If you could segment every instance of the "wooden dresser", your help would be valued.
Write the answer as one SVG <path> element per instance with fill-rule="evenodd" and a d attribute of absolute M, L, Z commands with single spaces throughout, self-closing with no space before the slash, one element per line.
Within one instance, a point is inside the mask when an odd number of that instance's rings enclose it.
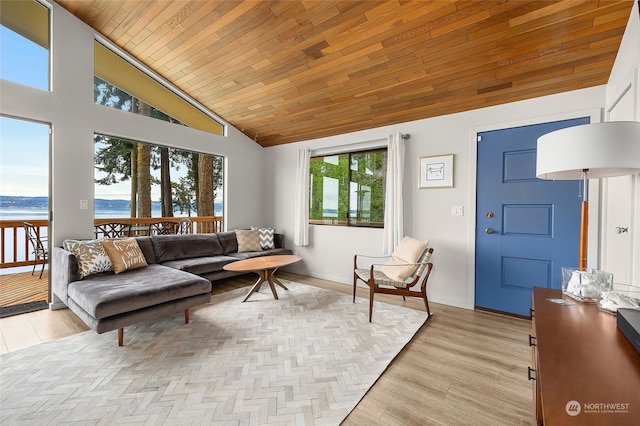
<path fill-rule="evenodd" d="M 558 425 L 640 425 L 640 355 L 616 326 L 616 316 L 599 310 L 595 304 L 575 301 L 558 290 L 543 288 L 533 288 L 532 333 L 530 340 L 532 348 L 532 369 L 529 374 L 532 380 L 537 423 L 549 426 Z M 574 304 L 570 306 L 555 303 L 548 299 L 562 299 Z"/>

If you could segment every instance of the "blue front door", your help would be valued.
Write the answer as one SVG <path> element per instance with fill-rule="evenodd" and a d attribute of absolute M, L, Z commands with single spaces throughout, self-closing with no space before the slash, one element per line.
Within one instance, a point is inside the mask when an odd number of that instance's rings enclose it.
<path fill-rule="evenodd" d="M 581 197 L 579 192 L 581 187 L 580 181 L 554 181 L 540 180 L 535 177 L 537 137 L 562 128 L 589 123 L 589 117 L 478 133 L 475 283 L 475 307 L 528 316 L 531 303 L 532 287 L 561 288 L 561 266 L 578 266 Z"/>

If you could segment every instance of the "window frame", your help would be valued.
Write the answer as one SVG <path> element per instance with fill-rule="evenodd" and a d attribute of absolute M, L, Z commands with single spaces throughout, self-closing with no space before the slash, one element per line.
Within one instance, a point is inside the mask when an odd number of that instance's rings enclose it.
<path fill-rule="evenodd" d="M 386 177 L 387 159 L 388 151 L 387 147 L 372 148 L 354 151 L 339 152 L 323 155 L 318 155 L 310 157 L 309 184 L 309 217 L 308 224 L 313 225 L 326 225 L 373 228 L 384 228 L 384 208 L 386 188 Z M 353 178 L 354 172 L 351 167 L 354 155 L 381 153 L 383 154 L 380 186 L 382 192 L 381 196 L 382 202 L 382 221 L 359 221 L 351 215 L 352 209 L 352 194 L 351 185 L 354 183 Z M 318 159 L 323 159 L 329 157 L 342 157 L 346 155 L 348 164 L 347 168 L 348 172 L 346 177 L 347 181 L 346 189 L 341 187 L 345 184 L 339 184 L 338 191 L 338 219 L 323 218 L 319 219 L 312 219 L 313 197 L 313 180 L 314 176 L 311 169 L 311 162 L 316 161 L 325 161 Z M 340 197 L 346 197 L 347 202 L 346 211 L 346 217 L 340 217 Z M 346 195 L 340 194 L 346 191 Z M 326 177 L 323 173 L 321 176 Z M 338 179 L 342 179 L 341 175 Z M 358 211 L 357 206 L 355 211 Z"/>

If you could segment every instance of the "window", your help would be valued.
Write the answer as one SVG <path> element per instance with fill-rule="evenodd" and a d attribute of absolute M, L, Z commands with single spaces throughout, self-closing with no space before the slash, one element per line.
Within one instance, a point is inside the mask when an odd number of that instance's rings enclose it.
<path fill-rule="evenodd" d="M 49 9 L 35 1 L 1 1 L 0 6 L 0 78 L 17 83 L 44 90 L 49 90 Z"/>
<path fill-rule="evenodd" d="M 224 158 L 188 151 L 151 145 L 135 141 L 99 134 L 94 134 L 95 155 L 94 162 L 95 195 L 94 202 L 96 218 L 151 217 L 196 216 L 221 216 L 223 209 L 223 174 Z M 209 168 L 202 165 L 206 162 L 210 162 Z"/>
<path fill-rule="evenodd" d="M 147 106 L 152 106 L 164 114 L 189 127 L 219 135 L 225 135 L 225 126 L 209 114 L 198 108 L 193 104 L 153 78 L 96 40 L 94 46 L 94 74 L 96 78 L 94 85 L 97 91 L 100 84 L 108 83 L 108 85 L 128 94 L 138 100 L 128 109 L 134 112 L 137 106 L 144 106 L 146 111 L 137 111 L 145 115 L 149 115 Z M 107 104 L 110 99 L 106 98 L 99 103 Z"/>
<path fill-rule="evenodd" d="M 125 111 L 135 113 L 152 117 L 160 120 L 174 123 L 184 125 L 177 120 L 161 111 L 143 102 L 117 87 L 103 80 L 98 77 L 94 76 L 94 94 L 96 103 Z"/>
<path fill-rule="evenodd" d="M 310 165 L 310 199 L 309 222 L 313 224 L 325 224 L 351 226 L 384 227 L 384 205 L 387 152 L 386 148 L 375 150 L 331 155 L 311 158 Z"/>

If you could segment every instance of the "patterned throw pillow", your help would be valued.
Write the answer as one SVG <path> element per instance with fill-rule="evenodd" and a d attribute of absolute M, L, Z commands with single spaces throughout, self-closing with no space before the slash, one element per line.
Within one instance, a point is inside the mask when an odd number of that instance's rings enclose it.
<path fill-rule="evenodd" d="M 103 272 L 113 271 L 113 267 L 111 261 L 104 248 L 99 240 L 88 240 L 84 241 L 78 240 L 67 240 L 63 242 L 63 247 L 74 254 L 76 258 L 81 279 L 87 276 Z"/>
<path fill-rule="evenodd" d="M 251 227 L 252 230 L 258 230 L 259 234 L 260 245 L 263 250 L 267 250 L 276 248 L 275 247 L 274 235 L 275 231 L 274 228 L 261 228 Z"/>
<path fill-rule="evenodd" d="M 115 274 L 118 274 L 125 271 L 144 267 L 148 266 L 145 258 L 136 239 L 134 238 L 126 238 L 128 239 L 112 240 L 101 240 L 102 244 L 112 263 Z"/>
<path fill-rule="evenodd" d="M 259 230 L 235 230 L 237 240 L 238 244 L 238 252 L 242 252 L 261 251 L 262 249 L 260 245 Z"/>

